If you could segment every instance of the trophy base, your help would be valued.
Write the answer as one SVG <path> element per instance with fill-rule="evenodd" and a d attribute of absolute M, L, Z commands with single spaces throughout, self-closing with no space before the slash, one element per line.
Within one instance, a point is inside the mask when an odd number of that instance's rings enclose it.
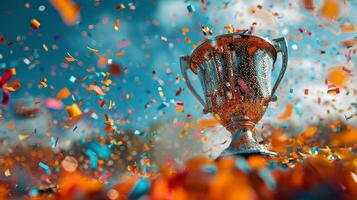
<path fill-rule="evenodd" d="M 229 147 L 225 150 L 224 150 L 220 156 L 221 157 L 231 156 L 235 155 L 239 156 L 248 157 L 251 155 L 255 155 L 274 156 L 278 156 L 278 154 L 274 152 L 268 150 L 265 146 L 260 144 L 254 139 L 253 134 L 251 130 L 246 130 L 242 131 L 238 131 L 234 133 L 232 133 L 232 141 Z"/>

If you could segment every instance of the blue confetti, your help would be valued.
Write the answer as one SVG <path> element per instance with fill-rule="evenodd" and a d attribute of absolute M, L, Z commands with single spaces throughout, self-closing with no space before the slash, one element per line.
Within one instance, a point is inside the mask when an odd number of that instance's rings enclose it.
<path fill-rule="evenodd" d="M 190 12 L 191 13 L 196 11 L 195 7 L 192 5 L 188 5 L 187 8 L 188 12 Z"/>
<path fill-rule="evenodd" d="M 271 173 L 271 171 L 265 168 L 260 170 L 259 169 L 259 174 L 262 179 L 263 179 L 267 186 L 271 189 L 275 189 L 276 187 L 276 182 Z"/>
<path fill-rule="evenodd" d="M 46 174 L 50 174 L 51 172 L 48 166 L 42 162 L 38 162 L 40 163 L 38 165 L 45 170 Z"/>
<path fill-rule="evenodd" d="M 129 199 L 137 199 L 139 198 L 148 192 L 150 188 L 150 182 L 145 178 L 140 178 L 137 182 L 132 190 L 129 194 Z"/>
<path fill-rule="evenodd" d="M 90 161 L 90 167 L 93 169 L 97 167 L 98 165 L 98 160 L 97 156 L 95 152 L 89 149 L 86 150 L 86 155 L 89 157 Z"/>
<path fill-rule="evenodd" d="M 247 173 L 248 173 L 252 170 L 251 169 L 246 160 L 246 159 L 239 157 L 237 157 L 236 160 L 235 164 L 236 166 L 237 167 L 243 171 Z"/>
<path fill-rule="evenodd" d="M 111 154 L 111 153 L 110 149 L 106 146 L 98 142 L 94 141 L 87 143 L 87 147 L 90 151 L 91 150 L 96 153 L 97 156 L 102 158 L 106 159 L 110 158 Z"/>

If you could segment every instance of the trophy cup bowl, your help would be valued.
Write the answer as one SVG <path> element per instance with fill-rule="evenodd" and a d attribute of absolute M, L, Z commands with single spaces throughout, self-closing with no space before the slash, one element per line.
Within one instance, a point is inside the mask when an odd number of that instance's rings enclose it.
<path fill-rule="evenodd" d="M 188 88 L 191 92 L 198 100 L 202 104 L 204 114 L 212 113 L 217 120 L 229 131 L 232 133 L 232 141 L 229 147 L 223 152 L 222 156 L 235 155 L 242 155 L 259 154 L 272 156 L 276 156 L 277 154 L 268 150 L 264 145 L 260 144 L 255 140 L 253 130 L 255 124 L 259 122 L 263 116 L 268 106 L 271 101 L 276 101 L 275 93 L 285 73 L 287 66 L 288 55 L 287 46 L 285 38 L 279 38 L 269 41 L 260 37 L 236 32 L 217 36 L 212 39 L 206 41 L 194 50 L 191 56 L 181 56 L 180 61 L 181 71 Z M 189 79 L 187 73 L 188 68 L 198 76 L 204 93 L 204 98 L 201 97 L 194 88 Z M 273 87 L 271 87 L 271 76 L 278 53 L 281 53 L 282 63 L 281 71 Z"/>

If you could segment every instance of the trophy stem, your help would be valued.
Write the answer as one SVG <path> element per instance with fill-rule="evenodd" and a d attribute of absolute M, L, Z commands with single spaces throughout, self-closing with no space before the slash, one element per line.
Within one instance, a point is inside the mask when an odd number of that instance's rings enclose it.
<path fill-rule="evenodd" d="M 236 155 L 247 156 L 257 154 L 271 156 L 277 156 L 277 153 L 272 152 L 267 149 L 264 145 L 260 144 L 255 140 L 253 136 L 253 132 L 250 130 L 238 130 L 240 131 L 233 132 L 232 135 L 232 141 L 229 147 L 223 152 L 221 156 L 229 156 Z"/>

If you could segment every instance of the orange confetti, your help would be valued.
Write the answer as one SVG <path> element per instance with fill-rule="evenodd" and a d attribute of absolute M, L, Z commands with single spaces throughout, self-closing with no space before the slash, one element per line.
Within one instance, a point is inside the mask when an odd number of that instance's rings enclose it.
<path fill-rule="evenodd" d="M 184 112 L 184 107 L 183 106 L 179 106 L 178 107 L 177 106 L 175 110 L 177 111 L 175 112 Z"/>
<path fill-rule="evenodd" d="M 317 132 L 317 128 L 313 126 L 311 127 L 310 127 L 304 132 L 299 136 L 299 139 L 305 140 L 311 137 Z"/>
<path fill-rule="evenodd" d="M 96 91 L 97 94 L 101 95 L 105 95 L 105 94 L 101 88 L 96 85 L 91 85 L 88 87 L 88 91 L 92 91 L 92 90 Z"/>
<path fill-rule="evenodd" d="M 65 99 L 69 97 L 71 93 L 70 93 L 69 89 L 65 87 L 66 88 L 61 89 L 57 94 L 56 98 L 59 100 L 61 99 Z"/>
<path fill-rule="evenodd" d="M 117 51 L 115 55 L 118 57 L 124 56 L 125 54 L 125 52 L 123 51 L 119 51 L 118 53 Z"/>
<path fill-rule="evenodd" d="M 57 11 L 61 16 L 65 24 L 69 25 L 73 25 L 80 19 L 79 6 L 75 4 L 72 0 L 52 0 L 50 1 Z"/>
<path fill-rule="evenodd" d="M 125 5 L 123 4 L 119 4 L 121 5 L 116 6 L 116 10 L 120 10 L 125 8 Z"/>
<path fill-rule="evenodd" d="M 349 129 L 351 130 L 347 130 L 340 133 L 335 134 L 331 134 L 330 137 L 332 141 L 331 140 L 331 144 L 334 146 L 341 145 L 349 145 L 356 144 L 357 142 L 357 129 Z"/>
<path fill-rule="evenodd" d="M 73 193 L 72 191 L 80 192 L 83 196 L 83 198 L 89 198 L 90 194 L 92 194 L 101 190 L 104 186 L 102 182 L 87 176 L 82 175 L 81 173 L 74 172 L 72 173 L 65 173 L 61 178 L 59 181 L 59 186 L 61 189 L 59 194 L 61 197 L 61 199 L 71 199 L 75 198 Z"/>
<path fill-rule="evenodd" d="M 72 62 L 76 61 L 76 59 L 72 57 L 65 57 L 65 58 L 68 62 Z"/>
<path fill-rule="evenodd" d="M 116 18 L 115 22 L 115 26 L 114 27 L 115 31 L 119 31 L 120 26 L 120 22 L 119 18 Z"/>
<path fill-rule="evenodd" d="M 314 3 L 314 1 L 312 0 L 304 0 L 304 3 L 305 9 L 309 10 L 313 10 L 315 8 Z"/>
<path fill-rule="evenodd" d="M 40 27 L 40 22 L 36 19 L 32 19 L 31 23 L 31 27 L 36 30 L 37 29 Z"/>
<path fill-rule="evenodd" d="M 77 61 L 76 60 L 73 56 L 68 53 L 67 52 L 68 57 L 65 57 L 66 61 L 71 62 Z"/>
<path fill-rule="evenodd" d="M 285 121 L 289 119 L 291 116 L 293 112 L 294 107 L 292 103 L 288 103 L 285 108 L 284 112 L 282 113 L 278 116 L 277 115 L 277 119 L 281 121 Z"/>
<path fill-rule="evenodd" d="M 346 83 L 348 79 L 348 74 L 339 67 L 336 67 L 332 69 L 327 76 L 326 80 L 337 86 L 345 86 Z"/>
<path fill-rule="evenodd" d="M 87 49 L 95 53 L 98 53 L 100 51 L 98 50 L 87 46 Z"/>
<path fill-rule="evenodd" d="M 67 112 L 70 118 L 74 118 L 82 115 L 82 113 L 80 109 L 77 104 L 72 104 L 71 106 L 67 106 L 66 109 Z"/>
<path fill-rule="evenodd" d="M 21 88 L 21 82 L 18 80 L 13 80 L 10 84 L 3 86 L 9 91 L 14 92 Z"/>
<path fill-rule="evenodd" d="M 344 24 L 340 25 L 341 32 L 346 33 L 352 33 L 356 32 L 357 29 L 356 29 L 355 25 L 351 24 Z"/>
<path fill-rule="evenodd" d="M 330 20 L 334 20 L 338 18 L 340 10 L 340 8 L 339 3 L 335 0 L 324 0 L 323 6 L 322 7 L 320 11 L 322 16 Z"/>
<path fill-rule="evenodd" d="M 107 63 L 107 59 L 108 61 L 107 57 L 103 55 L 99 55 L 98 64 L 99 67 L 102 67 L 106 65 Z"/>
<path fill-rule="evenodd" d="M 263 156 L 257 155 L 253 155 L 249 157 L 247 161 L 250 167 L 255 170 L 263 168 L 267 166 L 267 162 Z"/>
<path fill-rule="evenodd" d="M 202 128 L 212 128 L 216 127 L 219 124 L 218 121 L 214 118 L 210 119 L 201 119 L 197 121 L 197 122 L 201 129 Z"/>
<path fill-rule="evenodd" d="M 349 39 L 341 41 L 341 45 L 346 46 L 344 47 L 348 47 L 357 46 L 357 39 Z"/>

